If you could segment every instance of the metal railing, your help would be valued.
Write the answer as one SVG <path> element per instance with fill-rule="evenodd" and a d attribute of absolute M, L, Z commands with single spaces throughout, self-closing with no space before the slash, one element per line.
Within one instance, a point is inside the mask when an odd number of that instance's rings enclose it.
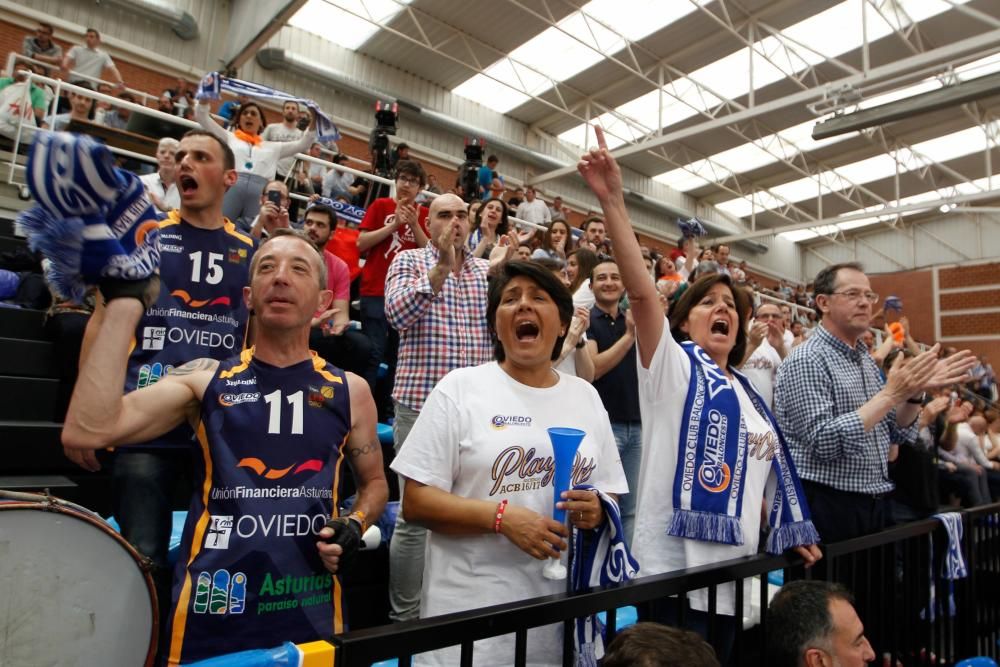
<path fill-rule="evenodd" d="M 5 71 L 7 76 L 13 77 L 15 64 L 18 62 L 26 62 L 46 68 L 47 71 L 56 70 L 62 71 L 60 65 L 56 65 L 38 60 L 25 55 L 14 52 L 10 52 L 7 59 Z M 85 80 L 98 85 L 104 84 L 114 88 L 119 85 L 115 82 L 108 81 L 72 70 L 68 73 L 76 80 Z M 155 101 L 158 97 L 141 90 L 125 87 L 124 91 L 136 96 L 142 99 L 142 104 L 145 105 L 151 100 Z M 56 99 L 60 95 L 57 90 Z"/>
<path fill-rule="evenodd" d="M 960 546 L 970 575 L 954 582 L 939 576 L 948 538 L 940 521 L 932 518 L 890 528 L 885 531 L 826 546 L 822 568 L 802 573 L 798 558 L 760 555 L 654 576 L 607 588 L 553 595 L 416 621 L 349 632 L 327 640 L 335 647 L 335 667 L 367 667 L 376 661 L 398 658 L 400 667 L 407 667 L 413 654 L 460 645 L 463 665 L 471 665 L 474 641 L 512 633 L 517 666 L 526 664 L 527 629 L 562 622 L 567 629 L 576 617 L 607 611 L 607 644 L 616 631 L 616 609 L 636 604 L 641 614 L 650 601 L 708 588 L 709 642 L 715 641 L 716 595 L 719 586 L 735 582 L 735 609 L 744 608 L 743 581 L 754 578 L 760 582 L 755 601 L 760 610 L 760 621 L 755 628 L 737 628 L 731 657 L 734 665 L 763 665 L 768 635 L 766 611 L 772 592 L 767 583 L 767 573 L 784 569 L 785 578 L 819 577 L 844 583 L 856 596 L 856 607 L 881 664 L 881 655 L 891 656 L 891 663 L 952 665 L 962 658 L 980 655 L 1000 658 L 1000 503 L 962 511 L 963 533 Z M 565 650 L 563 665 L 572 665 L 572 650 Z"/>

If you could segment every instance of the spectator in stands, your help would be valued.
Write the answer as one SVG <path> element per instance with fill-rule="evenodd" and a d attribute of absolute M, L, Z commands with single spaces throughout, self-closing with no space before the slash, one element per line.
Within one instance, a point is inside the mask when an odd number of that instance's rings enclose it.
<path fill-rule="evenodd" d="M 115 129 L 124 130 L 126 127 L 131 114 L 131 110 L 122 106 L 117 106 L 106 109 L 100 122 L 106 126 Z M 135 104 L 136 99 L 131 93 L 125 92 L 118 96 L 121 100 Z"/>
<path fill-rule="evenodd" d="M 477 175 L 477 180 L 479 188 L 478 198 L 485 199 L 498 196 L 491 192 L 494 180 L 498 180 L 499 175 L 496 171 L 500 159 L 495 155 L 491 153 L 488 157 L 485 165 L 480 166 Z"/>
<path fill-rule="evenodd" d="M 27 80 L 29 69 L 25 64 L 16 64 L 14 77 L 0 77 L 0 135 L 13 140 L 17 135 L 18 126 L 23 122 L 25 128 L 32 128 L 42 125 L 46 107 L 44 91 Z M 22 142 L 30 142 L 32 138 L 31 129 L 26 129 L 21 136 Z"/>
<path fill-rule="evenodd" d="M 174 103 L 174 114 L 180 117 L 188 117 L 188 113 L 193 104 L 192 94 L 188 83 L 182 78 L 178 77 L 175 82 L 174 87 L 166 90 L 169 92 Z"/>
<path fill-rule="evenodd" d="M 864 627 L 853 606 L 853 596 L 840 584 L 816 580 L 799 580 L 784 585 L 770 603 L 767 612 L 768 665 L 772 667 L 860 667 L 873 661 L 876 656 L 864 633 Z"/>
<path fill-rule="evenodd" d="M 644 623 L 637 623 L 622 630 L 609 645 L 600 667 L 719 667 L 719 662 L 712 648 L 696 633 L 655 623 Z"/>
<path fill-rule="evenodd" d="M 547 206 L 542 200 L 536 197 L 535 187 L 528 185 L 525 190 L 525 200 L 518 205 L 516 213 L 516 217 L 525 221 L 547 226 L 551 221 L 551 217 Z"/>
<path fill-rule="evenodd" d="M 993 500 L 1000 498 L 1000 463 L 991 460 L 987 457 L 984 443 L 987 424 L 984 416 L 973 414 L 966 420 L 956 424 L 953 440 L 944 439 L 938 453 L 944 461 L 955 464 L 960 471 L 970 471 L 975 475 L 978 488 L 978 504 L 987 504 Z M 950 442 L 955 443 L 949 447 Z"/>
<path fill-rule="evenodd" d="M 573 251 L 573 240 L 569 225 L 564 221 L 552 221 L 543 235 L 541 245 L 532 254 L 533 259 L 547 258 L 559 261 L 560 263 L 564 263 L 567 253 Z"/>
<path fill-rule="evenodd" d="M 600 218 L 595 216 L 591 216 L 583 222 L 582 229 L 584 233 L 580 246 L 588 249 L 596 253 L 606 238 L 606 233 L 604 221 Z"/>
<path fill-rule="evenodd" d="M 68 95 L 70 104 L 70 111 L 66 113 L 56 115 L 52 120 L 51 126 L 54 131 L 66 131 L 68 126 L 72 121 L 76 121 L 84 123 L 90 123 L 93 118 L 95 102 L 93 97 L 74 91 L 70 91 Z M 82 88 L 90 89 L 89 84 L 83 82 L 76 84 Z"/>
<path fill-rule="evenodd" d="M 946 497 L 950 494 L 956 496 L 963 507 L 972 507 L 985 503 L 980 488 L 980 481 L 974 470 L 960 468 L 954 463 L 945 460 L 938 455 L 939 444 L 954 448 L 955 427 L 957 423 L 966 420 L 968 415 L 960 405 L 952 406 L 950 392 L 943 388 L 934 398 L 923 405 L 918 420 L 918 434 L 914 446 L 936 461 L 940 494 Z M 899 487 L 897 483 L 897 498 L 899 494 Z M 905 487 L 902 495 L 907 495 Z"/>
<path fill-rule="evenodd" d="M 356 176 L 350 173 L 331 168 L 327 171 L 323 177 L 321 189 L 323 196 L 335 199 L 342 196 L 350 199 L 357 194 L 357 189 L 352 186 Z M 333 157 L 332 162 L 338 165 L 343 165 L 347 160 L 347 156 L 342 154 L 338 154 Z"/>
<path fill-rule="evenodd" d="M 593 268 L 590 281 L 596 304 L 590 309 L 587 347 L 594 365 L 594 385 L 608 414 L 622 466 L 630 489 L 638 489 L 639 468 L 642 455 L 642 422 L 640 412 L 636 362 L 635 327 L 632 311 L 620 308 L 620 301 L 625 291 L 618 265 L 613 261 L 603 261 Z M 630 493 L 618 499 L 625 539 L 631 542 L 635 520 L 635 494 Z"/>
<path fill-rule="evenodd" d="M 99 33 L 96 29 L 88 28 L 85 35 L 85 44 L 73 46 L 62 60 L 63 78 L 71 83 L 79 85 L 82 81 L 92 86 L 92 81 L 102 79 L 105 70 L 109 70 L 112 80 L 116 81 L 116 89 L 120 92 L 124 91 L 125 83 L 110 55 L 105 51 L 99 48 L 101 44 L 101 38 Z"/>
<path fill-rule="evenodd" d="M 282 122 L 268 124 L 260 135 L 262 140 L 279 143 L 290 143 L 297 142 L 303 135 L 303 131 L 297 127 L 300 111 L 298 102 L 292 101 L 285 101 L 282 105 Z M 275 179 L 287 180 L 295 164 L 295 159 L 293 155 L 281 158 L 277 163 Z M 303 149 L 295 152 L 305 152 L 306 146 Z"/>
<path fill-rule="evenodd" d="M 126 377 L 125 356 L 146 304 L 121 293 L 107 303 L 105 316 L 80 375 L 62 436 L 71 451 L 93 456 L 93 450 L 163 435 L 178 425 L 189 424 L 200 432 L 198 445 L 185 440 L 185 455 L 197 449 L 196 483 L 178 562 L 173 611 L 161 635 L 170 645 L 161 662 L 192 663 L 229 652 L 272 647 L 287 641 L 302 643 L 345 630 L 341 580 L 325 576 L 338 574 L 342 559 L 356 550 L 368 518 L 381 515 L 387 494 L 369 389 L 359 378 L 311 356 L 306 343 L 311 311 L 328 301 L 322 262 L 305 239 L 290 229 L 268 240 L 254 258 L 251 285 L 235 283 L 251 258 L 241 258 L 242 271 L 229 262 L 236 239 L 232 225 L 225 225 L 223 251 L 226 276 L 234 281 L 226 290 L 234 303 L 250 302 L 256 314 L 254 348 L 221 361 L 200 357 L 164 376 L 159 382 L 122 396 L 119 382 Z M 350 461 L 358 493 L 350 515 L 341 514 L 337 487 L 344 459 Z M 204 571 L 216 574 L 216 585 L 232 586 L 233 596 L 212 607 L 216 614 L 204 613 Z M 200 175 L 198 189 L 183 188 L 182 199 L 187 214 L 192 200 L 210 194 L 205 161 L 196 172 L 189 171 L 190 160 L 181 158 L 181 177 Z M 231 517 L 255 517 L 275 528 L 245 537 L 238 537 Z M 275 461 L 304 462 L 299 474 L 267 475 Z M 239 488 L 273 490 L 274 498 L 263 499 L 225 492 Z M 276 580 L 273 594 L 287 603 L 275 605 L 257 591 L 268 588 L 269 574 Z M 331 515 L 343 538 L 332 544 L 333 527 L 316 528 Z M 214 220 L 222 224 L 219 196 L 210 203 Z M 181 155 L 196 153 L 187 136 L 181 141 Z M 222 265 L 204 262 L 202 279 Z M 261 390 L 274 387 L 273 399 L 261 400 Z M 293 529 L 290 522 L 304 519 L 308 529 Z M 234 182 L 237 175 L 229 163 L 225 180 Z M 233 533 L 224 545 L 217 540 L 221 532 Z M 177 256 L 190 271 L 189 256 Z M 160 296 L 176 301 L 165 289 Z M 217 302 L 214 311 L 230 308 Z M 259 488 L 257 478 L 270 478 Z M 222 572 L 233 574 L 222 583 Z"/>
<path fill-rule="evenodd" d="M 815 280 L 816 306 L 822 320 L 808 340 L 794 349 L 780 367 L 775 394 L 775 413 L 801 476 L 815 524 L 828 544 L 884 529 L 888 517 L 885 496 L 894 487 L 887 472 L 889 444 L 914 441 L 916 434 L 916 421 L 926 390 L 952 383 L 966 376 L 972 362 L 968 351 L 937 362 L 938 345 L 902 366 L 900 357 L 885 380 L 858 338 L 869 328 L 873 305 L 878 299 L 859 263 L 835 264 L 820 271 Z"/>
<path fill-rule="evenodd" d="M 714 256 L 714 260 L 719 264 L 719 273 L 732 276 L 731 272 L 729 270 L 729 263 L 730 249 L 728 245 L 722 244 L 716 244 L 711 247 Z"/>
<path fill-rule="evenodd" d="M 510 229 L 507 210 L 501 198 L 491 198 L 484 201 L 472 215 L 472 223 L 468 243 L 468 249 L 472 256 L 481 258 L 488 257 L 498 239 L 507 235 Z"/>
<path fill-rule="evenodd" d="M 390 169 L 394 171 L 400 161 L 411 161 L 415 159 L 410 156 L 410 147 L 405 143 L 402 142 L 393 148 L 390 154 Z"/>
<path fill-rule="evenodd" d="M 661 256 L 655 263 L 654 276 L 658 290 L 666 287 L 660 283 L 672 282 L 679 283 L 684 282 L 684 278 L 677 272 L 674 262 L 669 256 Z"/>
<path fill-rule="evenodd" d="M 518 207 L 524 200 L 524 189 L 519 187 L 515 189 L 514 193 L 508 198 L 507 203 L 511 213 L 511 214 L 516 215 L 516 211 Z"/>
<path fill-rule="evenodd" d="M 182 139 L 177 156 L 181 206 L 160 223 L 160 295 L 132 329 L 135 343 L 129 357 L 124 387 L 126 393 L 151 386 L 167 375 L 167 371 L 195 358 L 222 359 L 241 351 L 249 317 L 243 296 L 255 247 L 253 240 L 235 230 L 221 215 L 222 194 L 236 180 L 232 153 L 218 139 L 194 130 Z M 185 424 L 167 434 L 161 431 L 134 442 L 143 443 L 117 450 L 112 471 L 114 512 L 124 538 L 155 564 L 153 574 L 162 611 L 165 615 L 171 601 L 168 556 L 174 490 L 183 487 L 191 467 L 190 450 L 195 433 Z M 95 333 L 104 329 L 105 308 L 99 305 L 89 324 L 81 357 L 85 359 L 98 342 Z M 71 459 L 91 471 L 99 467 L 91 452 L 67 453 Z M 150 332 L 162 331 L 160 338 Z"/>
<path fill-rule="evenodd" d="M 592 272 L 599 262 L 598 255 L 585 248 L 577 248 L 568 254 L 566 264 L 567 278 L 570 282 L 569 289 L 572 295 L 575 308 L 584 308 L 589 312 L 596 302 L 590 283 Z"/>
<path fill-rule="evenodd" d="M 267 238 L 277 229 L 290 227 L 289 208 L 290 198 L 287 184 L 278 178 L 267 182 L 259 195 L 259 214 L 253 221 L 251 227 L 251 235 L 255 238 Z"/>
<path fill-rule="evenodd" d="M 488 261 L 471 255 L 466 246 L 470 228 L 466 203 L 457 196 L 449 194 L 434 198 L 428 214 L 428 242 L 422 247 L 402 250 L 392 259 L 385 282 L 385 314 L 389 324 L 400 333 L 399 359 L 393 396 L 395 407 L 393 438 L 397 455 L 406 448 L 408 435 L 436 383 L 452 370 L 486 363 L 491 357 L 492 345 L 486 326 L 487 279 Z M 426 532 L 422 526 L 408 523 L 400 513 L 390 546 L 390 617 L 395 621 L 413 620 L 419 616 Z M 403 508 L 407 506 L 408 496 L 403 493 Z M 507 249 L 498 245 L 497 252 L 505 254 Z"/>
<path fill-rule="evenodd" d="M 175 114 L 175 106 L 172 94 L 168 91 L 163 91 L 157 99 L 157 110 L 163 113 L 170 114 Z"/>
<path fill-rule="evenodd" d="M 95 99 L 94 123 L 103 124 L 105 113 L 111 110 L 111 103 L 103 100 Z M 110 96 L 113 92 L 113 87 L 109 84 L 101 83 L 96 86 L 97 92 Z"/>
<path fill-rule="evenodd" d="M 263 110 L 257 103 L 249 102 L 241 106 L 237 118 L 237 128 L 232 132 L 225 131 L 210 115 L 208 106 L 200 102 L 195 105 L 195 118 L 202 127 L 227 143 L 235 154 L 239 178 L 235 186 L 226 192 L 223 208 L 224 215 L 245 230 L 249 230 L 260 208 L 260 193 L 267 181 L 275 178 L 278 161 L 283 158 L 289 158 L 307 149 L 315 139 L 315 130 L 310 128 L 295 142 L 280 142 L 264 141 L 260 133 L 267 121 Z"/>
<path fill-rule="evenodd" d="M 566 215 L 564 209 L 563 201 L 561 196 L 557 195 L 553 198 L 552 206 L 549 207 L 550 217 L 552 221 L 566 221 Z"/>
<path fill-rule="evenodd" d="M 971 384 L 974 391 L 984 398 L 991 401 L 996 400 L 996 396 L 994 388 L 996 380 L 994 371 L 986 355 L 981 355 L 972 371 L 972 380 Z"/>
<path fill-rule="evenodd" d="M 339 368 L 355 373 L 362 377 L 374 377 L 379 361 L 373 354 L 370 341 L 362 332 L 350 329 L 350 270 L 348 264 L 325 248 L 333 234 L 333 226 L 336 222 L 336 214 L 330 207 L 320 204 L 312 204 L 306 210 L 303 221 L 303 230 L 323 257 L 327 270 L 328 289 L 333 293 L 333 300 L 329 309 L 315 313 L 309 335 L 310 348 L 317 351 L 319 355 Z"/>
<path fill-rule="evenodd" d="M 793 548 L 810 564 L 820 557 L 805 501 L 800 495 L 794 467 L 789 464 L 777 429 L 752 385 L 732 369 L 743 359 L 751 298 L 743 291 L 732 289 L 729 276 L 715 275 L 691 285 L 672 310 L 669 323 L 665 320 L 662 302 L 643 265 L 639 245 L 627 218 L 620 168 L 607 148 L 602 128 L 595 126 L 599 146 L 583 156 L 577 168 L 601 205 L 609 232 L 616 241 L 616 258 L 631 305 L 638 345 L 639 404 L 642 422 L 644 458 L 637 490 L 637 508 L 632 552 L 641 565 L 640 576 L 649 576 L 756 553 L 765 490 L 769 477 L 779 481 L 776 490 L 782 497 L 769 516 L 772 528 L 767 547 L 771 553 Z M 734 586 L 717 589 L 716 650 L 725 665 L 737 625 L 747 609 L 734 609 Z M 706 431 L 711 410 L 715 426 L 719 420 L 729 424 L 724 452 L 727 474 L 707 458 Z M 708 628 L 708 602 L 705 590 L 687 594 L 692 608 L 684 614 L 685 624 L 705 636 Z M 728 498 L 735 475 L 741 479 L 742 504 L 736 513 L 710 506 L 714 492 Z M 675 621 L 679 618 L 676 599 L 655 600 L 650 609 L 652 620 Z M 693 455 L 700 481 L 685 492 L 683 482 L 684 461 Z M 702 431 L 689 440 L 688 430 Z M 737 461 L 744 461 L 743 470 L 736 470 Z"/>
<path fill-rule="evenodd" d="M 550 272 L 531 262 L 508 262 L 490 286 L 485 316 L 493 336 L 492 351 L 497 361 L 448 373 L 430 393 L 392 468 L 405 479 L 403 511 L 406 520 L 429 528 L 421 618 L 564 591 L 566 583 L 543 578 L 541 561 L 556 557 L 566 548 L 567 528 L 552 518 L 551 469 L 542 463 L 552 455 L 546 427 L 576 427 L 587 433 L 576 456 L 588 464 L 580 467 L 575 480 L 613 494 L 628 492 L 606 416 L 596 393 L 586 382 L 551 371 L 573 313 L 570 295 Z M 562 663 L 561 623 L 527 631 L 527 663 L 549 666 Z M 574 527 L 590 531 L 606 520 L 596 493 L 570 489 L 560 503 Z M 476 641 L 474 661 L 478 664 L 509 665 L 514 663 L 513 635 Z M 418 657 L 423 664 L 458 665 L 457 647 Z"/>
<path fill-rule="evenodd" d="M 743 373 L 752 381 L 766 403 L 769 409 L 773 409 L 774 387 L 779 366 L 787 355 L 783 335 L 783 322 L 778 305 L 765 303 L 758 308 L 750 328 L 745 359 L 741 366 Z"/>
<path fill-rule="evenodd" d="M 360 233 L 356 224 L 349 224 L 344 218 L 337 216 L 335 230 L 325 248 L 347 263 L 349 269 L 351 282 L 351 301 L 357 301 L 359 294 L 360 283 L 358 279 L 361 273 L 360 260 L 360 252 L 357 245 L 357 240 Z"/>
<path fill-rule="evenodd" d="M 1000 411 L 992 410 L 986 412 L 984 416 L 988 423 L 984 445 L 989 459 L 995 461 L 1000 460 Z"/>
<path fill-rule="evenodd" d="M 780 308 L 782 315 L 784 331 L 784 337 L 786 348 L 790 350 L 794 337 L 791 331 L 791 326 L 794 320 L 791 306 L 784 304 L 780 304 Z M 783 294 L 781 298 L 785 298 Z"/>
<path fill-rule="evenodd" d="M 427 246 L 427 208 L 416 204 L 416 197 L 426 183 L 426 176 L 421 164 L 406 159 L 397 165 L 395 198 L 387 197 L 375 199 L 367 209 L 359 229 L 358 248 L 367 257 L 361 273 L 360 296 L 361 319 L 363 330 L 369 337 L 375 354 L 388 368 L 388 389 L 391 396 L 391 385 L 395 376 L 398 339 L 397 331 L 389 326 L 385 310 L 386 278 L 390 264 L 399 252 Z M 375 394 L 380 416 L 383 420 L 393 412 L 382 396 Z M 374 384 L 376 378 L 369 378 L 370 384 Z"/>
<path fill-rule="evenodd" d="M 490 198 L 502 198 L 504 191 L 504 185 L 500 178 L 498 177 L 493 179 L 486 193 L 483 197 L 484 200 Z"/>
<path fill-rule="evenodd" d="M 515 252 L 515 258 L 522 261 L 530 261 L 533 248 L 531 244 L 527 242 L 520 242 Z"/>
<path fill-rule="evenodd" d="M 177 164 L 175 156 L 179 148 L 179 142 L 171 137 L 165 137 L 158 142 L 156 157 L 158 167 L 157 171 L 140 177 L 153 204 L 159 211 L 168 212 L 180 207 L 180 195 L 176 181 L 176 172 Z"/>
<path fill-rule="evenodd" d="M 41 21 L 35 31 L 34 36 L 28 35 L 23 38 L 21 53 L 28 57 L 59 68 L 62 64 L 63 56 L 62 47 L 53 41 L 54 30 L 51 24 Z M 46 67 L 39 73 L 50 77 L 51 68 Z"/>
<path fill-rule="evenodd" d="M 442 190 L 437 180 L 436 176 L 432 173 L 427 173 L 427 184 L 425 188 L 426 191 L 436 194 L 442 194 Z"/>

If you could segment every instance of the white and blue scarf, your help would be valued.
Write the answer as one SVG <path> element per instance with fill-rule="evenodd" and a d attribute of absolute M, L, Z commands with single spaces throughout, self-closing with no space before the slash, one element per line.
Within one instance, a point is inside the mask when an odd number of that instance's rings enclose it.
<path fill-rule="evenodd" d="M 949 512 L 932 515 L 942 523 L 946 533 L 948 544 L 944 555 L 941 560 L 941 576 L 948 582 L 948 616 L 955 617 L 956 609 L 954 598 L 954 581 L 968 576 L 968 570 L 961 549 L 961 542 L 963 533 L 962 514 L 955 512 Z M 936 579 L 934 569 L 934 533 L 928 535 L 929 541 L 929 620 L 934 623 L 937 613 L 942 613 L 941 605 L 936 599 Z M 919 614 L 923 620 L 927 615 L 927 607 Z"/>
<path fill-rule="evenodd" d="M 282 92 L 260 84 L 222 76 L 217 72 L 210 72 L 203 77 L 196 93 L 196 100 L 219 100 L 223 91 L 239 95 L 246 95 L 254 98 L 280 102 L 293 101 L 306 106 L 315 114 L 317 135 L 321 141 L 339 141 L 341 137 L 339 130 L 330 118 L 324 113 L 316 102 L 310 99 L 298 98 L 290 94 Z"/>
<path fill-rule="evenodd" d="M 365 209 L 360 207 L 354 206 L 322 196 L 309 203 L 306 212 L 314 206 L 319 205 L 327 206 L 335 211 L 339 217 L 356 224 L 360 224 L 365 214 Z"/>
<path fill-rule="evenodd" d="M 49 260 L 45 265 L 46 277 L 54 292 L 60 297 L 78 301 L 83 298 L 87 285 L 97 284 L 101 278 L 140 280 L 151 276 L 159 264 L 159 220 L 141 182 L 137 176 L 114 166 L 114 158 L 106 146 L 85 135 L 52 132 L 39 134 L 33 145 L 27 165 L 27 184 L 37 204 L 19 215 L 16 222 L 28 237 L 29 247 Z"/>
<path fill-rule="evenodd" d="M 574 490 L 590 490 L 598 494 L 606 520 L 592 531 L 582 531 L 574 528 L 574 540 L 571 564 L 570 589 L 574 591 L 628 581 L 635 577 L 639 569 L 639 565 L 632 555 L 624 539 L 619 507 L 613 498 L 590 485 L 583 484 L 574 486 Z M 604 653 L 604 626 L 596 614 L 574 620 L 574 627 L 577 667 L 596 667 L 598 659 L 602 658 Z"/>
<path fill-rule="evenodd" d="M 748 451 L 746 420 L 742 417 L 738 396 L 729 378 L 701 348 L 690 340 L 681 344 L 691 363 L 690 383 L 685 403 L 680 434 L 680 447 L 673 491 L 673 514 L 667 529 L 669 535 L 703 541 L 740 545 L 744 543 L 741 521 Z M 777 480 L 775 495 L 769 515 L 771 530 L 766 546 L 768 553 L 779 554 L 792 547 L 818 543 L 819 536 L 812 522 L 799 479 L 776 421 L 749 381 L 739 372 L 733 371 L 758 412 L 771 426 L 779 440 L 771 464 Z"/>

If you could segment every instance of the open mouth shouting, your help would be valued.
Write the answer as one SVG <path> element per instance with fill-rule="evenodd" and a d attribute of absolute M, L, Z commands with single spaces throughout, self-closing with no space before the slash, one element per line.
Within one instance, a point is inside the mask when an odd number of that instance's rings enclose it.
<path fill-rule="evenodd" d="M 515 322 L 515 336 L 518 342 L 525 343 L 531 343 L 537 341 L 540 336 L 540 329 L 537 323 L 532 320 L 524 319 Z"/>
<path fill-rule="evenodd" d="M 715 318 L 711 323 L 710 328 L 710 334 L 719 334 L 728 337 L 730 330 L 730 323 L 728 318 Z"/>
<path fill-rule="evenodd" d="M 177 177 L 177 184 L 182 196 L 194 194 L 198 188 L 198 182 L 191 176 L 187 174 L 183 174 Z"/>

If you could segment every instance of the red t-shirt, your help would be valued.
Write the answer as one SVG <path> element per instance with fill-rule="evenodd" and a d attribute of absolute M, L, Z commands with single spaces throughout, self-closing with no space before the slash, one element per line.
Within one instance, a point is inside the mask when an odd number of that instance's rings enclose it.
<path fill-rule="evenodd" d="M 360 262 L 360 252 L 357 245 L 357 240 L 360 234 L 360 230 L 346 227 L 336 229 L 324 248 L 345 262 L 348 266 L 350 279 L 353 282 L 361 271 Z"/>
<path fill-rule="evenodd" d="M 386 276 L 391 262 L 399 251 L 418 248 L 410 225 L 403 225 L 380 243 L 367 250 L 366 262 L 361 271 L 360 296 L 384 297 Z M 363 231 L 375 231 L 393 222 L 395 217 L 396 201 L 391 198 L 378 198 L 368 207 L 359 229 Z M 418 225 L 428 234 L 427 222 L 428 209 L 423 206 L 418 206 Z"/>

